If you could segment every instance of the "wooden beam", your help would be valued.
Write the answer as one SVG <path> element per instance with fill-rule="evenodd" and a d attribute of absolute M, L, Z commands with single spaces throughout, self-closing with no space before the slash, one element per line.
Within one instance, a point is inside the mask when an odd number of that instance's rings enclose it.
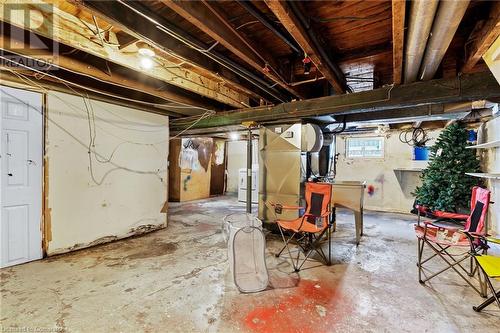
<path fill-rule="evenodd" d="M 153 70 L 146 70 L 140 67 L 139 55 L 122 52 L 115 45 L 101 45 L 99 41 L 91 38 L 95 33 L 78 18 L 53 6 L 51 12 L 47 12 L 48 8 L 42 3 L 35 2 L 33 3 L 25 4 L 26 8 L 37 11 L 45 18 L 41 25 L 36 15 L 30 15 L 29 22 L 25 21 L 23 15 L 7 15 L 5 10 L 0 11 L 0 20 L 4 21 L 19 28 L 24 29 L 104 59 L 165 82 L 234 107 L 240 107 L 248 104 L 248 96 L 227 87 L 219 82 L 215 81 L 189 70 L 180 67 L 176 64 L 160 57 L 155 57 L 157 64 Z M 18 2 L 12 0 L 1 0 L 0 4 L 6 5 Z"/>
<path fill-rule="evenodd" d="M 41 60 L 50 65 L 49 71 L 60 69 L 66 70 L 75 74 L 91 78 L 96 81 L 126 89 L 143 93 L 162 99 L 167 102 L 174 102 L 203 108 L 214 109 L 210 104 L 197 101 L 185 95 L 177 93 L 172 90 L 159 90 L 156 88 L 139 81 L 132 80 L 118 73 L 114 72 L 110 75 L 86 62 L 60 54 L 55 55 L 48 51 L 41 49 L 33 50 L 22 41 L 2 35 L 0 37 L 0 50 L 2 50 L 18 56 L 36 61 Z M 23 50 L 22 54 L 18 50 Z M 25 68 L 19 68 L 21 71 Z"/>
<path fill-rule="evenodd" d="M 234 73 L 227 70 L 200 50 L 208 49 L 209 47 L 199 40 L 174 26 L 156 13 L 150 11 L 139 2 L 135 1 L 124 3 L 118 3 L 114 1 L 77 1 L 76 5 L 83 10 L 90 11 L 102 19 L 119 28 L 129 35 L 146 42 L 157 50 L 162 53 L 166 53 L 179 60 L 179 62 L 193 67 L 205 75 L 210 75 L 220 80 L 231 87 L 257 100 L 262 99 L 269 103 L 268 98 L 264 97 L 258 88 L 257 92 L 250 89 L 241 78 Z M 162 26 L 167 26 L 169 31 L 175 31 L 176 33 L 194 41 L 195 47 L 191 47 L 170 36 L 165 32 L 160 29 L 158 24 L 153 22 L 157 22 Z M 151 19 L 149 20 L 134 11 L 139 11 Z M 217 54 L 218 58 L 223 58 L 214 51 L 213 54 Z"/>
<path fill-rule="evenodd" d="M 131 101 L 107 94 L 99 93 L 78 88 L 69 88 L 60 82 L 45 80 L 45 78 L 40 81 L 38 81 L 42 87 L 35 87 L 25 80 L 15 75 L 11 72 L 0 67 L 0 84 L 3 85 L 43 93 L 44 89 L 71 94 L 80 93 L 88 95 L 90 98 L 127 107 L 131 107 L 139 110 L 145 112 L 169 116 L 175 116 L 175 114 L 165 106 L 153 106 L 138 102 Z M 31 77 L 36 80 L 33 72 L 25 72 L 24 74 Z"/>
<path fill-rule="evenodd" d="M 404 36 L 406 0 L 392 0 L 392 39 L 393 43 L 392 47 L 393 51 L 393 82 L 396 84 L 400 84 L 402 81 L 403 53 L 404 51 Z"/>
<path fill-rule="evenodd" d="M 482 24 L 482 28 L 479 29 L 475 35 L 470 37 L 471 43 L 469 47 L 466 48 L 466 59 L 464 64 L 460 70 L 465 73 L 471 72 L 476 64 L 500 35 L 500 2 L 496 1 L 491 2 L 491 7 L 488 18 L 485 22 L 477 23 Z"/>
<path fill-rule="evenodd" d="M 390 42 L 385 42 L 378 44 L 370 46 L 362 46 L 358 48 L 347 50 L 345 54 L 340 54 L 336 57 L 337 63 L 352 62 L 358 61 L 358 60 L 366 58 L 375 57 L 384 54 L 388 52 L 392 52 L 392 41 Z"/>
<path fill-rule="evenodd" d="M 391 119 L 396 121 L 400 121 L 405 118 L 420 117 L 418 118 L 437 117 L 445 115 L 444 105 L 427 105 L 414 107 L 393 109 L 378 111 L 363 113 L 358 113 L 346 115 L 345 122 L 353 122 L 370 121 Z M 183 131 L 182 136 L 214 135 L 218 135 L 224 133 L 240 131 L 245 129 L 240 125 L 231 125 L 223 127 L 196 128 Z M 287 122 L 300 122 L 301 118 L 289 118 Z M 344 122 L 343 116 L 339 116 L 334 120 L 338 123 Z M 170 135 L 175 135 L 179 133 L 179 131 L 171 129 Z"/>
<path fill-rule="evenodd" d="M 186 20 L 194 25 L 230 51 L 247 64 L 295 96 L 303 98 L 304 96 L 297 90 L 289 86 L 281 76 L 276 63 L 273 58 L 267 55 L 265 51 L 256 47 L 232 26 L 227 19 L 206 0 L 196 1 L 162 0 L 160 1 Z"/>
<path fill-rule="evenodd" d="M 337 95 L 281 104 L 273 107 L 265 107 L 251 108 L 229 112 L 223 112 L 199 121 L 191 128 L 205 128 L 240 124 L 244 121 L 255 121 L 261 123 L 276 121 L 286 122 L 290 119 L 304 118 L 325 115 L 347 114 L 365 112 L 371 112 L 399 108 L 444 103 L 467 101 L 478 99 L 492 99 L 500 97 L 500 87 L 491 73 L 483 72 L 484 73 L 467 74 L 451 79 L 440 79 L 382 88 L 350 94 Z M 184 129 L 192 123 L 192 117 L 173 120 L 170 124 L 171 130 L 176 131 Z"/>
<path fill-rule="evenodd" d="M 326 59 L 322 54 L 321 50 L 319 49 L 320 45 L 316 45 L 311 38 L 310 34 L 302 24 L 297 16 L 293 12 L 289 5 L 285 1 L 279 0 L 265 0 L 267 5 L 285 28 L 301 47 L 317 68 L 332 85 L 337 93 L 344 93 L 346 90 L 346 86 L 345 77 L 340 77 L 337 73 L 341 73 L 340 69 L 336 70 L 330 66 L 331 60 Z"/>

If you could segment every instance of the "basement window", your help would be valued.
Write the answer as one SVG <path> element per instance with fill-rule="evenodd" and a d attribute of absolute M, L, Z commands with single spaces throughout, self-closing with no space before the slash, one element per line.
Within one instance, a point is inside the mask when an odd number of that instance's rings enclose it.
<path fill-rule="evenodd" d="M 346 145 L 346 158 L 384 158 L 384 137 L 353 137 L 351 138 L 347 138 Z"/>
<path fill-rule="evenodd" d="M 367 63 L 355 63 L 343 66 L 342 65 L 342 69 L 345 74 L 347 83 L 354 93 L 355 92 L 366 91 L 374 89 L 374 82 L 375 78 L 374 73 L 374 68 L 373 64 Z"/>

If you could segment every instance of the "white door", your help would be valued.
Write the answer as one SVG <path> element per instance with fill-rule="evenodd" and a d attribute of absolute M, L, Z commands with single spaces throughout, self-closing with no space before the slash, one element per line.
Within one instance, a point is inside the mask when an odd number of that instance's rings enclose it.
<path fill-rule="evenodd" d="M 42 258 L 41 220 L 42 212 L 42 131 L 43 125 L 42 118 L 42 94 L 3 86 L 0 86 L 0 105 L 1 109 L 0 126 L 1 141 L 0 164 L 0 184 L 1 188 L 0 199 L 1 214 L 0 225 L 0 243 L 1 257 L 0 268 Z"/>

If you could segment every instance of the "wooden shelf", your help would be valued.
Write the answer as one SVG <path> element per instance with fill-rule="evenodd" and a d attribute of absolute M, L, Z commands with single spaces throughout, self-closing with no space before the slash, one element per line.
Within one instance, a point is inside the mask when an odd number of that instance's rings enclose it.
<path fill-rule="evenodd" d="M 465 174 L 470 176 L 482 178 L 495 179 L 500 179 L 500 173 L 467 173 Z"/>
<path fill-rule="evenodd" d="M 472 149 L 480 149 L 493 148 L 500 147 L 500 140 L 496 140 L 496 141 L 487 142 L 485 143 L 467 147 L 465 148 Z"/>

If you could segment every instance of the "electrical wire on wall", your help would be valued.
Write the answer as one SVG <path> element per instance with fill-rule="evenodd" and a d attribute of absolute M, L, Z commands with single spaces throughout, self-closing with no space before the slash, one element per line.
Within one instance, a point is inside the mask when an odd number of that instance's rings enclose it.
<path fill-rule="evenodd" d="M 58 94 L 51 91 L 20 73 L 13 72 L 17 77 L 25 83 L 29 85 L 34 86 L 44 93 L 57 99 L 62 103 L 67 106 L 69 111 L 71 111 L 78 116 L 80 112 L 81 113 L 86 114 L 86 110 L 85 110 L 70 102 L 58 96 Z M 135 142 L 128 139 L 123 138 L 113 133 L 108 131 L 104 128 L 102 126 L 96 125 L 97 128 L 110 135 L 118 139 L 131 144 L 142 145 L 146 146 L 163 143 L 168 141 L 168 139 L 152 143 L 139 142 Z M 107 121 L 102 117 L 97 119 L 112 126 L 116 127 L 120 129 L 131 130 L 137 130 L 116 125 L 114 122 Z M 69 89 L 80 96 L 84 101 L 86 97 L 82 94 L 76 91 L 69 86 L 68 87 Z M 141 123 L 134 123 L 137 125 L 145 126 L 149 126 L 151 124 Z M 106 108 L 101 109 L 114 115 L 116 115 Z M 155 130 L 150 132 L 157 131 Z M 162 125 L 163 127 L 166 125 Z"/>
<path fill-rule="evenodd" d="M 106 157 L 95 149 L 96 127 L 91 125 L 95 123 L 94 111 L 89 108 L 93 104 L 88 105 L 85 100 L 85 96 L 82 95 L 86 109 L 87 118 L 89 122 L 89 144 L 85 145 L 82 141 L 71 133 L 72 132 L 55 121 L 47 114 L 46 119 L 60 129 L 81 145 L 85 146 L 89 155 L 90 171 L 92 180 L 98 185 L 102 184 L 107 176 L 112 172 L 116 170 L 122 170 L 139 174 L 152 174 L 159 178 L 164 185 L 163 179 L 159 174 L 167 171 L 167 169 L 161 169 L 159 168 L 153 171 L 136 170 L 116 163 L 112 161 L 114 155 L 120 146 L 127 142 L 120 142 L 113 150 L 110 156 Z M 98 161 L 104 163 L 109 163 L 115 167 L 108 171 L 102 176 L 100 180 L 96 179 L 93 168 L 91 154 L 93 154 Z M 29 83 L 30 81 L 40 88 L 44 93 L 51 93 L 40 85 L 28 79 L 21 74 L 9 69 L 7 69 L 20 78 L 24 83 Z M 35 111 L 40 113 L 40 111 L 16 97 L 10 94 L 2 88 L 2 90 L 5 94 L 24 104 Z M 160 156 L 161 162 L 166 160 L 165 156 Z M 159 151 L 154 147 L 156 151 L 159 155 Z M 138 143 L 142 145 L 144 143 Z"/>
<path fill-rule="evenodd" d="M 201 120 L 213 114 L 214 111 L 206 109 L 202 115 L 176 136 L 152 143 L 136 142 L 122 138 L 98 125 L 96 122 L 96 117 L 92 101 L 88 95 L 84 95 L 71 87 L 71 83 L 50 74 L 38 71 L 35 69 L 27 68 L 45 75 L 47 75 L 57 79 L 71 91 L 82 98 L 85 109 L 84 110 L 60 97 L 55 93 L 50 91 L 37 82 L 16 71 L 9 68 L 5 68 L 27 85 L 36 87 L 46 94 L 56 98 L 69 108 L 67 109 L 78 115 L 84 113 L 88 121 L 89 135 L 89 140 L 88 144 L 84 144 L 84 142 L 72 134 L 71 131 L 56 122 L 47 114 L 47 120 L 55 125 L 80 144 L 86 147 L 88 153 L 89 163 L 89 170 L 92 181 L 97 185 L 101 185 L 109 174 L 114 171 L 121 170 L 141 174 L 154 174 L 164 184 L 163 179 L 160 174 L 169 170 L 159 168 L 154 171 L 149 171 L 137 170 L 115 163 L 113 159 L 118 150 L 126 144 L 130 144 L 148 146 L 155 150 L 159 157 L 160 163 L 166 160 L 166 156 L 162 156 L 155 145 L 167 142 L 181 135 Z M 96 146 L 97 128 L 121 141 L 112 150 L 110 156 L 105 156 L 96 150 Z M 122 126 L 101 117 L 97 119 L 122 130 L 127 130 L 141 132 L 157 132 L 164 131 L 164 128 L 151 130 L 132 128 L 126 126 Z M 103 176 L 99 179 L 95 176 L 93 160 L 103 164 L 110 164 L 115 167 L 105 172 Z M 116 114 L 105 108 L 103 110 L 122 120 L 131 124 L 137 125 L 138 124 Z M 8 95 L 27 105 L 30 108 L 39 111 L 10 94 L 5 92 Z M 140 123 L 140 125 L 147 126 L 151 126 L 151 124 Z M 0 56 L 0 58 L 12 62 L 11 60 Z"/>
<path fill-rule="evenodd" d="M 111 161 L 110 162 L 115 168 L 107 171 L 105 175 L 100 181 L 95 181 L 97 185 L 101 185 L 103 182 L 105 177 L 111 172 L 117 170 L 122 170 L 127 171 L 133 173 L 147 175 L 155 175 L 163 182 L 162 178 L 159 174 L 168 170 L 166 169 L 159 169 L 152 171 L 142 170 L 138 170 L 123 166 Z M 91 148 L 80 139 L 71 133 L 69 130 L 52 119 L 47 115 L 45 115 L 46 119 L 68 135 L 76 142 L 82 146 L 89 150 L 89 154 L 94 153 L 98 155 L 102 158 L 106 158 L 103 155 Z M 30 109 L 41 114 L 41 111 L 37 109 L 28 103 L 11 94 L 0 87 L 0 91 L 20 103 L 26 105 Z"/>

